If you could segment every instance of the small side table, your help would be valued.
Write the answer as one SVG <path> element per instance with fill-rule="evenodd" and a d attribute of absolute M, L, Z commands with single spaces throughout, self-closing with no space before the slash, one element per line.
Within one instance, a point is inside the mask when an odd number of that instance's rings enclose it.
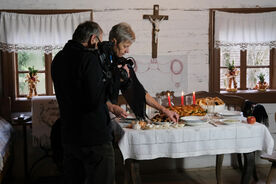
<path fill-rule="evenodd" d="M 25 183 L 28 183 L 29 178 L 28 169 L 28 153 L 27 136 L 27 126 L 32 126 L 32 118 L 31 116 L 27 116 L 23 114 L 20 114 L 19 116 L 12 118 L 12 125 L 15 126 L 22 126 L 23 133 L 23 137 L 24 145 L 23 143 L 24 159 L 24 169 Z"/>

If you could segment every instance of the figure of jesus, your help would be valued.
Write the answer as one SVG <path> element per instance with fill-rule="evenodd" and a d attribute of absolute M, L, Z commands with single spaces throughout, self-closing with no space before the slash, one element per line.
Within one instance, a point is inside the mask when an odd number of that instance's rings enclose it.
<path fill-rule="evenodd" d="M 158 37 L 158 32 L 160 31 L 159 26 L 160 22 L 166 17 L 162 17 L 161 19 L 155 18 L 157 19 L 152 19 L 151 15 L 150 17 L 149 15 L 149 19 L 152 24 L 153 24 L 154 34 L 154 39 L 155 37 L 154 42 L 157 43 Z"/>

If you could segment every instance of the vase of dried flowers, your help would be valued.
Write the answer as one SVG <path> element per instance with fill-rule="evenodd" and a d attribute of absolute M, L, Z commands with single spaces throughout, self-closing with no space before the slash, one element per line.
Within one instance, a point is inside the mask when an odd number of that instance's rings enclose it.
<path fill-rule="evenodd" d="M 29 99 L 33 97 L 33 96 L 37 96 L 37 92 L 36 87 L 37 83 L 39 82 L 37 74 L 38 70 L 34 69 L 34 65 L 33 67 L 28 67 L 28 71 L 29 71 L 26 77 L 25 83 L 26 81 L 28 84 L 29 92 L 27 96 L 28 99 L 29 97 Z"/>
<path fill-rule="evenodd" d="M 239 72 L 235 66 L 234 65 L 234 61 L 233 59 L 232 63 L 228 62 L 226 64 L 227 68 L 226 79 L 226 91 L 235 92 L 237 91 L 237 84 L 236 77 L 239 73 Z"/>

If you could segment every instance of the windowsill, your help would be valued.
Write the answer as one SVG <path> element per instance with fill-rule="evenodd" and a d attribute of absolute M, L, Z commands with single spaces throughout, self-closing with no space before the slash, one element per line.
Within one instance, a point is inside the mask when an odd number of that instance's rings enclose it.
<path fill-rule="evenodd" d="M 276 90 L 274 89 L 267 89 L 267 90 L 263 92 L 256 90 L 239 90 L 236 92 L 220 91 L 221 94 L 226 95 L 233 95 L 240 96 L 253 102 L 258 103 L 276 103 Z"/>
<path fill-rule="evenodd" d="M 257 94 L 262 93 L 276 93 L 276 89 L 268 89 L 265 91 L 251 90 L 239 90 L 236 92 L 229 92 L 224 90 L 220 91 L 220 93 L 225 94 L 234 94 L 239 93 L 246 94 L 251 93 L 249 94 L 259 93 Z"/>
<path fill-rule="evenodd" d="M 16 100 L 15 101 L 20 103 L 21 102 L 31 102 L 32 100 L 32 98 L 28 99 L 30 98 L 24 97 L 18 97 L 14 99 Z M 39 95 L 34 97 L 40 97 L 42 98 L 47 97 L 52 97 L 56 95 Z"/>
<path fill-rule="evenodd" d="M 16 101 L 30 101 L 32 100 L 25 97 L 19 97 L 14 100 Z"/>

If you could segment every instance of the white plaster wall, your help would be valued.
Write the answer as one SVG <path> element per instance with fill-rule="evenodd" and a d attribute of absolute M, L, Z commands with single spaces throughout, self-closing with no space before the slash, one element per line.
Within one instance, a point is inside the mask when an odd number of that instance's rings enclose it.
<path fill-rule="evenodd" d="M 176 94 L 180 94 L 182 90 L 186 93 L 201 90 L 208 90 L 208 36 L 209 14 L 209 8 L 229 8 L 268 7 L 276 6 L 276 1 L 266 0 L 261 1 L 257 0 L 232 1 L 224 0 L 207 0 L 203 1 L 197 0 L 138 0 L 107 0 L 103 1 L 97 0 L 50 0 L 46 1 L 40 0 L 1 0 L 0 5 L 1 9 L 94 9 L 94 20 L 101 25 L 105 33 L 104 39 L 107 39 L 108 32 L 113 25 L 123 21 L 128 22 L 133 28 L 136 34 L 137 39 L 131 48 L 129 55 L 139 57 L 137 74 L 139 78 L 151 95 L 155 95 L 156 92 L 163 90 L 174 90 Z M 149 21 L 142 19 L 143 14 L 152 14 L 153 4 L 160 4 L 160 14 L 169 15 L 169 20 L 161 22 L 160 26 L 157 63 L 151 64 L 151 32 L 152 26 Z M 170 70 L 172 59 L 177 59 L 182 63 L 184 68 L 181 73 L 176 75 Z M 156 70 L 158 65 L 163 67 L 166 70 Z M 147 65 L 151 65 L 149 71 L 143 70 L 148 67 Z M 179 64 L 172 67 L 177 71 Z M 162 79 L 162 82 L 156 83 L 157 79 Z"/>
<path fill-rule="evenodd" d="M 242 0 L 244 1 L 238 0 L 231 0 L 233 1 L 225 0 L 203 0 L 205 1 L 199 0 L 138 0 L 107 0 L 103 1 L 99 0 L 77 0 L 79 1 L 71 0 L 50 0 L 46 1 L 42 0 L 12 0 L 14 1 L 6 0 L 1 0 L 0 5 L 1 9 L 13 9 L 17 8 L 24 9 L 58 9 L 63 8 L 63 9 L 86 8 L 92 8 L 96 10 L 113 9 L 130 9 L 151 8 L 153 4 L 160 4 L 164 9 L 168 8 L 169 9 L 179 9 L 177 8 L 194 10 L 195 9 L 202 9 L 226 7 L 231 7 L 236 8 L 243 7 L 243 8 L 260 6 L 263 7 L 268 7 L 275 6 L 275 1 L 271 0 Z"/>
<path fill-rule="evenodd" d="M 209 66 L 208 61 L 208 37 L 209 15 L 209 8 L 252 8 L 257 6 L 262 7 L 276 7 L 276 0 L 231 0 L 158 0 L 77 0 L 11 0 L 0 0 L 0 9 L 93 9 L 94 21 L 98 22 L 105 32 L 104 39 L 107 39 L 110 28 L 114 25 L 120 22 L 128 22 L 132 27 L 136 34 L 137 40 L 132 46 L 129 55 L 136 58 L 138 67 L 137 74 L 139 78 L 149 92 L 153 95 L 157 92 L 163 90 L 174 90 L 179 96 L 183 89 L 185 93 L 200 90 L 208 90 L 208 70 Z M 165 15 L 169 15 L 169 20 L 161 22 L 160 26 L 157 63 L 151 62 L 151 32 L 152 26 L 149 21 L 142 19 L 143 14 L 152 14 L 153 4 L 160 4 L 160 14 Z M 186 158 L 183 165 L 186 168 L 214 166 L 215 156 L 205 156 L 205 157 Z M 271 131 L 276 131 L 274 116 L 276 109 L 275 103 L 266 105 L 269 112 L 271 127 Z M 171 63 L 175 58 L 183 64 L 183 71 L 176 75 L 171 72 L 170 67 Z M 173 167 L 172 161 L 168 161 L 168 163 L 161 162 L 157 163 L 160 168 Z M 224 164 L 229 166 L 230 162 L 229 156 L 226 156 Z M 154 169 L 152 165 L 156 168 L 156 164 L 145 164 L 148 169 Z M 175 70 L 179 69 L 179 63 L 173 66 Z"/>
<path fill-rule="evenodd" d="M 160 23 L 160 27 L 161 31 L 159 33 L 158 56 L 156 65 L 151 63 L 151 34 L 152 26 L 150 22 L 142 19 L 143 14 L 152 14 L 152 9 L 148 10 L 111 10 L 95 12 L 94 15 L 94 20 L 98 22 L 102 27 L 105 30 L 104 39 L 108 39 L 108 33 L 112 26 L 120 22 L 128 22 L 132 27 L 136 34 L 136 42 L 131 46 L 129 55 L 135 58 L 138 66 L 137 75 L 148 91 L 154 96 L 157 91 L 168 90 L 173 90 L 180 94 L 182 90 L 189 92 L 196 90 L 208 90 L 208 17 L 208 10 L 198 11 L 168 10 L 160 10 L 160 14 L 165 15 L 169 15 L 169 21 L 164 21 Z M 174 59 L 178 59 L 183 65 L 183 71 L 179 74 L 173 74 L 170 69 L 171 63 Z M 174 67 L 174 72 L 178 69 L 176 64 Z M 194 69 L 198 72 L 193 73 Z"/>

